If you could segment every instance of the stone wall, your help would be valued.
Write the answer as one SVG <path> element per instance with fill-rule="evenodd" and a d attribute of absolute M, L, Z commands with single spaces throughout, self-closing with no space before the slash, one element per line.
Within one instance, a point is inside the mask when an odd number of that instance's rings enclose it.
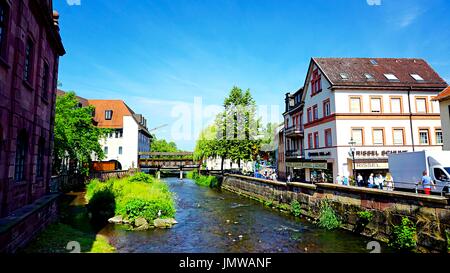
<path fill-rule="evenodd" d="M 47 226 L 57 220 L 57 211 L 58 209 L 57 204 L 58 194 L 53 194 L 51 195 L 47 195 L 28 205 L 16 211 L 10 216 L 0 219 L 0 253 L 14 253 L 19 249 L 26 246 L 38 234 Z"/>
<path fill-rule="evenodd" d="M 290 205 L 293 200 L 297 200 L 301 206 L 301 214 L 309 218 L 317 219 L 319 215 L 321 200 L 327 200 L 342 220 L 342 228 L 353 231 L 380 241 L 387 242 L 392 231 L 392 227 L 399 224 L 404 216 L 416 223 L 417 228 L 418 252 L 447 252 L 447 245 L 446 230 L 450 231 L 450 211 L 447 198 L 443 197 L 401 192 L 390 192 L 381 190 L 353 187 L 324 183 L 314 184 L 277 182 L 237 175 L 226 175 L 222 183 L 222 188 L 263 202 L 272 202 L 276 205 L 283 204 Z M 371 211 L 374 217 L 371 222 L 361 228 L 358 211 Z"/>

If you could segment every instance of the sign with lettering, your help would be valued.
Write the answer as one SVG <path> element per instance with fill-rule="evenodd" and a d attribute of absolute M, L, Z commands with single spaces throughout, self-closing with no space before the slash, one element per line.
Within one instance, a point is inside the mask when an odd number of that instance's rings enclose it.
<path fill-rule="evenodd" d="M 395 154 L 407 152 L 409 151 L 405 150 L 365 150 L 367 151 L 356 150 L 355 152 L 355 156 L 358 157 L 386 157 L 390 154 Z"/>
<path fill-rule="evenodd" d="M 300 169 L 327 169 L 327 163 L 309 162 L 286 162 L 286 166 L 291 168 Z"/>
<path fill-rule="evenodd" d="M 355 163 L 355 168 L 358 169 L 389 169 L 388 163 L 386 162 L 367 162 L 365 163 Z"/>
<path fill-rule="evenodd" d="M 331 152 L 310 152 L 308 153 L 309 157 L 327 156 L 331 156 Z"/>

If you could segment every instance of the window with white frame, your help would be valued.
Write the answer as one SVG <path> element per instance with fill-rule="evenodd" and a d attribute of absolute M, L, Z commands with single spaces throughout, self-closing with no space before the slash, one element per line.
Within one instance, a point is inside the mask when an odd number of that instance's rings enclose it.
<path fill-rule="evenodd" d="M 400 113 L 402 112 L 402 108 L 401 103 L 402 102 L 401 98 L 391 98 L 391 102 L 390 100 L 391 105 L 391 109 L 392 113 Z"/>
<path fill-rule="evenodd" d="M 393 144 L 396 145 L 404 145 L 404 130 L 402 129 L 394 129 L 393 132 Z"/>
<path fill-rule="evenodd" d="M 350 109 L 351 113 L 360 113 L 361 111 L 361 98 L 359 97 L 351 97 L 350 100 Z"/>
<path fill-rule="evenodd" d="M 355 143 L 355 145 L 363 145 L 363 129 L 361 128 L 355 128 L 353 129 L 352 130 L 352 136 L 353 140 Z"/>
<path fill-rule="evenodd" d="M 427 107 L 426 98 L 416 98 L 416 112 L 419 113 L 426 113 L 427 111 Z"/>
<path fill-rule="evenodd" d="M 438 145 L 442 145 L 443 143 L 443 136 L 442 131 L 441 129 L 437 129 L 435 130 L 436 144 Z"/>
<path fill-rule="evenodd" d="M 429 130 L 427 129 L 420 129 L 419 132 L 419 143 L 423 145 L 428 145 L 429 143 Z"/>
<path fill-rule="evenodd" d="M 381 113 L 381 98 L 371 98 L 371 112 L 374 113 Z"/>
<path fill-rule="evenodd" d="M 373 129 L 373 144 L 376 145 L 384 145 L 384 130 L 382 129 Z"/>

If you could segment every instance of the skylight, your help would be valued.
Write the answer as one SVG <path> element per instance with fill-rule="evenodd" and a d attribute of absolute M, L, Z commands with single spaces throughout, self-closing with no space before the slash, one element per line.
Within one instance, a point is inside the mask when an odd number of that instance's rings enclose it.
<path fill-rule="evenodd" d="M 373 75 L 369 74 L 370 73 L 366 73 L 364 74 L 366 79 L 374 79 Z"/>
<path fill-rule="evenodd" d="M 424 81 L 424 80 L 420 75 L 416 74 L 410 74 L 412 78 L 413 77 L 416 81 Z"/>
<path fill-rule="evenodd" d="M 372 59 L 370 61 L 372 65 L 378 65 L 378 62 L 376 60 Z"/>
<path fill-rule="evenodd" d="M 340 75 L 343 80 L 347 80 L 349 77 L 347 73 L 340 73 Z"/>
<path fill-rule="evenodd" d="M 399 79 L 393 74 L 384 74 L 384 75 L 388 80 L 393 81 L 398 81 Z"/>

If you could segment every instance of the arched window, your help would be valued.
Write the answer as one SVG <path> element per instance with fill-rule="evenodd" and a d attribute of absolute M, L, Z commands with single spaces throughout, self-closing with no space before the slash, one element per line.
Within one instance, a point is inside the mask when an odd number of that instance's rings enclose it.
<path fill-rule="evenodd" d="M 45 146 L 45 139 L 41 137 L 39 140 L 38 145 L 38 150 L 36 166 L 36 173 L 37 177 L 43 177 L 44 175 L 44 164 Z"/>
<path fill-rule="evenodd" d="M 16 150 L 15 163 L 15 181 L 19 182 L 24 180 L 25 178 L 25 170 L 27 150 L 28 138 L 27 134 L 23 129 L 19 134 L 17 140 Z"/>

